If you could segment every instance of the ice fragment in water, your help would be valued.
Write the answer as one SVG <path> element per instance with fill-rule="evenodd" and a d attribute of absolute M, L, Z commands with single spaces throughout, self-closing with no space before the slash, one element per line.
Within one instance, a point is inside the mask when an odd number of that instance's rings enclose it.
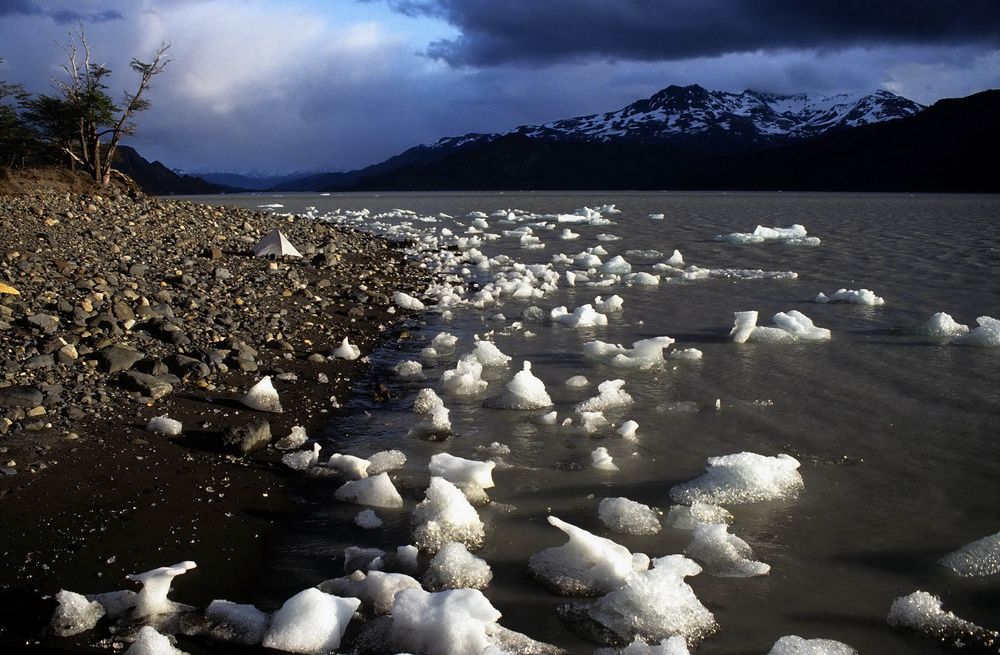
<path fill-rule="evenodd" d="M 425 379 L 422 369 L 422 365 L 419 361 L 413 360 L 405 360 L 398 363 L 393 369 L 400 378 L 408 380 L 421 380 Z"/>
<path fill-rule="evenodd" d="M 275 413 L 280 413 L 283 411 L 278 394 L 271 381 L 271 376 L 265 376 L 252 387 L 251 387 L 241 399 L 242 404 L 252 409 Z"/>
<path fill-rule="evenodd" d="M 611 409 L 627 406 L 633 403 L 633 397 L 623 390 L 625 380 L 617 379 L 602 382 L 598 387 L 599 395 L 591 398 L 576 405 L 576 411 L 581 412 L 605 411 Z"/>
<path fill-rule="evenodd" d="M 375 476 L 349 481 L 336 490 L 334 495 L 339 500 L 364 505 L 383 508 L 398 508 L 404 505 L 401 497 L 389 478 L 388 473 L 381 473 Z"/>
<path fill-rule="evenodd" d="M 172 613 L 185 606 L 175 603 L 167 598 L 173 578 L 195 568 L 196 564 L 192 561 L 185 561 L 172 566 L 162 567 L 138 574 L 131 574 L 126 577 L 130 580 L 141 583 L 142 587 L 135 599 L 135 608 L 133 614 L 134 618 L 141 618 L 159 614 Z"/>
<path fill-rule="evenodd" d="M 977 322 L 979 326 L 967 333 L 956 337 L 952 342 L 953 344 L 981 347 L 1000 347 L 1000 320 L 987 316 L 982 316 L 977 318 Z"/>
<path fill-rule="evenodd" d="M 458 337 L 446 332 L 440 332 L 432 339 L 430 345 L 439 353 L 449 353 L 453 351 L 458 340 Z"/>
<path fill-rule="evenodd" d="M 432 456 L 429 465 L 429 469 L 432 476 L 441 477 L 457 486 L 473 503 L 488 499 L 484 490 L 493 487 L 492 472 L 497 463 L 490 461 L 484 462 L 457 457 L 447 453 L 439 453 Z"/>
<path fill-rule="evenodd" d="M 581 426 L 584 431 L 591 434 L 596 432 L 608 425 L 608 421 L 602 412 L 598 411 L 585 411 L 579 413 Z M 567 418 L 562 425 L 570 425 L 573 420 Z"/>
<path fill-rule="evenodd" d="M 666 517 L 667 523 L 675 528 L 683 530 L 693 530 L 697 525 L 705 523 L 730 523 L 733 519 L 732 514 L 722 507 L 715 505 L 696 501 L 690 505 L 675 505 L 670 508 Z"/>
<path fill-rule="evenodd" d="M 410 295 L 400 291 L 396 291 L 393 295 L 393 300 L 396 305 L 404 309 L 418 311 L 425 309 L 424 303 Z"/>
<path fill-rule="evenodd" d="M 815 298 L 815 303 L 842 303 L 875 306 L 883 305 L 885 301 L 882 297 L 877 296 L 873 291 L 867 289 L 853 290 L 842 288 L 829 295 L 821 292 Z"/>
<path fill-rule="evenodd" d="M 572 387 L 583 387 L 588 385 L 589 383 L 588 379 L 582 375 L 574 375 L 566 380 L 565 385 Z"/>
<path fill-rule="evenodd" d="M 293 450 L 298 448 L 305 444 L 308 439 L 304 426 L 293 426 L 288 436 L 283 437 L 275 444 L 275 448 L 282 450 Z"/>
<path fill-rule="evenodd" d="M 449 542 L 442 547 L 432 559 L 429 564 L 429 568 L 423 579 L 425 587 L 432 591 L 463 588 L 478 589 L 485 589 L 492 579 L 492 572 L 486 561 L 471 554 L 463 543 Z"/>
<path fill-rule="evenodd" d="M 100 602 L 88 600 L 85 596 L 61 589 L 55 596 L 58 605 L 50 622 L 49 626 L 52 633 L 57 636 L 62 637 L 72 636 L 92 629 L 96 624 L 106 613 Z"/>
<path fill-rule="evenodd" d="M 270 618 L 268 614 L 249 604 L 238 604 L 225 600 L 213 600 L 208 606 L 205 611 L 206 618 L 215 624 L 210 634 L 215 639 L 249 645 L 256 645 L 261 643 L 269 626 Z"/>
<path fill-rule="evenodd" d="M 637 272 L 626 275 L 625 280 L 627 284 L 638 286 L 656 286 L 660 284 L 660 276 L 645 272 Z"/>
<path fill-rule="evenodd" d="M 628 420 L 623 422 L 616 431 L 623 438 L 629 440 L 635 440 L 637 431 L 639 426 L 637 422 L 633 420 Z"/>
<path fill-rule="evenodd" d="M 597 595 L 607 593 L 620 587 L 631 574 L 648 569 L 651 560 L 644 554 L 634 554 L 621 545 L 565 522 L 553 516 L 548 516 L 548 522 L 569 536 L 569 541 L 561 546 L 549 548 L 532 555 L 529 561 L 529 568 L 533 575 L 548 588 L 561 595 Z"/>
<path fill-rule="evenodd" d="M 454 369 L 446 370 L 442 375 L 441 381 L 444 391 L 458 395 L 473 395 L 484 391 L 489 384 L 481 378 L 483 366 L 473 355 L 465 355 L 459 360 Z"/>
<path fill-rule="evenodd" d="M 1000 635 L 997 631 L 989 630 L 969 621 L 960 618 L 951 612 L 943 610 L 941 599 L 927 592 L 918 590 L 906 596 L 896 598 L 891 605 L 887 620 L 888 624 L 895 629 L 909 630 L 939 641 L 966 645 L 977 644 L 983 647 L 983 652 L 995 652 L 985 650 L 991 646 L 995 647 Z"/>
<path fill-rule="evenodd" d="M 591 453 L 592 461 L 592 467 L 602 470 L 611 471 L 618 471 L 619 467 L 613 463 L 613 459 L 605 447 L 598 447 Z"/>
<path fill-rule="evenodd" d="M 402 451 L 396 450 L 387 450 L 374 453 L 368 458 L 369 464 L 367 472 L 372 475 L 387 471 L 400 469 L 404 466 L 407 460 L 405 455 Z"/>
<path fill-rule="evenodd" d="M 396 596 L 391 612 L 392 620 L 390 639 L 398 646 L 386 652 L 399 652 L 403 649 L 410 652 L 434 655 L 498 654 L 504 652 L 495 645 L 491 637 L 499 627 L 496 622 L 502 616 L 477 589 L 459 589 L 430 593 L 421 589 L 414 588 L 401 590 Z"/>
<path fill-rule="evenodd" d="M 698 501 L 716 504 L 747 503 L 793 497 L 803 488 L 802 478 L 798 471 L 799 461 L 785 454 L 770 457 L 748 452 L 742 452 L 724 456 L 707 458 L 708 467 L 703 475 L 691 481 L 677 485 L 670 490 L 671 498 L 679 503 L 688 504 Z"/>
<path fill-rule="evenodd" d="M 423 438 L 441 434 L 448 434 L 451 430 L 451 425 L 449 417 L 450 412 L 444 405 L 440 397 L 430 388 L 420 389 L 414 404 L 414 412 L 420 416 L 419 422 L 410 429 L 409 435 Z"/>
<path fill-rule="evenodd" d="M 360 600 L 355 598 L 342 598 L 327 594 L 315 588 L 309 588 L 287 600 L 272 618 L 270 627 L 262 642 L 263 647 L 295 653 L 327 653 L 338 648 L 342 637 L 355 612 L 360 605 Z"/>
<path fill-rule="evenodd" d="M 600 266 L 601 272 L 621 275 L 630 273 L 632 269 L 631 265 L 620 255 L 616 255 Z"/>
<path fill-rule="evenodd" d="M 341 476 L 350 480 L 357 480 L 368 477 L 371 465 L 371 461 L 355 456 L 336 453 L 331 455 L 325 466 L 336 474 Z"/>
<path fill-rule="evenodd" d="M 368 530 L 376 529 L 382 526 L 383 522 L 372 509 L 364 509 L 354 518 L 354 523 L 363 529 Z"/>
<path fill-rule="evenodd" d="M 609 323 L 606 315 L 598 312 L 591 304 L 586 304 L 576 308 L 570 313 L 565 306 L 560 306 L 551 310 L 550 317 L 553 321 L 562 325 L 573 328 L 579 328 L 599 326 L 605 326 Z"/>
<path fill-rule="evenodd" d="M 694 361 L 701 360 L 703 357 L 703 352 L 696 348 L 685 348 L 687 349 L 682 349 L 670 351 L 667 355 L 668 358 L 673 360 Z"/>
<path fill-rule="evenodd" d="M 753 310 L 749 311 L 734 312 L 734 326 L 731 331 L 730 335 L 735 343 L 744 343 L 748 341 L 755 329 L 758 319 L 758 311 Z"/>
<path fill-rule="evenodd" d="M 499 409 L 524 410 L 545 408 L 552 406 L 552 400 L 546 391 L 544 383 L 531 373 L 531 365 L 530 361 L 525 361 L 522 370 L 517 373 L 511 381 L 506 384 L 504 392 L 485 401 L 487 406 Z"/>
<path fill-rule="evenodd" d="M 637 636 L 630 644 L 621 650 L 608 648 L 597 649 L 593 655 L 691 655 L 684 637 L 679 635 L 675 635 L 658 644 L 649 644 Z"/>
<path fill-rule="evenodd" d="M 164 416 L 151 417 L 147 425 L 147 430 L 151 432 L 171 436 L 175 436 L 182 433 L 182 422 L 170 418 L 164 415 Z"/>
<path fill-rule="evenodd" d="M 830 330 L 823 328 L 816 327 L 813 323 L 811 319 L 796 310 L 790 310 L 788 313 L 780 312 L 774 315 L 773 320 L 775 325 L 798 338 L 804 340 L 826 340 L 831 338 Z"/>
<path fill-rule="evenodd" d="M 1000 572 L 1000 533 L 996 533 L 965 545 L 941 559 L 939 563 L 949 568 L 962 577 L 977 577 L 993 575 Z"/>
<path fill-rule="evenodd" d="M 421 551 L 435 553 L 448 542 L 459 542 L 473 549 L 480 547 L 484 536 L 484 526 L 475 509 L 463 494 L 455 485 L 440 477 L 432 477 L 423 501 L 416 506 L 411 515 L 411 522 L 414 528 L 414 543 Z"/>
<path fill-rule="evenodd" d="M 655 559 L 653 568 L 631 574 L 620 587 L 597 600 L 587 611 L 590 618 L 612 631 L 622 640 L 627 641 L 638 637 L 648 642 L 657 643 L 676 635 L 685 637 L 689 643 L 696 643 L 716 630 L 717 625 L 711 612 L 701 604 L 691 587 L 684 581 L 685 577 L 699 574 L 702 568 L 681 554 Z"/>
<path fill-rule="evenodd" d="M 858 655 L 858 651 L 848 645 L 838 641 L 823 639 L 807 639 L 794 635 L 782 636 L 773 646 L 767 655 Z"/>
<path fill-rule="evenodd" d="M 918 335 L 940 338 L 953 338 L 969 332 L 969 329 L 967 325 L 957 323 L 949 314 L 942 312 L 937 312 L 926 322 L 914 329 L 914 333 Z"/>
<path fill-rule="evenodd" d="M 420 588 L 420 583 L 408 575 L 378 571 L 371 571 L 366 574 L 360 571 L 356 571 L 350 575 L 332 580 L 325 581 L 318 586 L 321 591 L 343 597 L 352 597 L 360 599 L 364 609 L 378 615 L 384 615 L 389 613 L 396 596 L 403 589 L 414 588 Z"/>
<path fill-rule="evenodd" d="M 354 361 L 360 357 L 360 348 L 357 346 L 349 343 L 348 337 L 345 337 L 338 348 L 337 348 L 331 352 L 331 357 L 334 358 Z"/>
<path fill-rule="evenodd" d="M 320 444 L 314 442 L 313 449 L 294 452 L 283 455 L 281 460 L 285 465 L 294 470 L 301 471 L 305 470 L 317 464 L 319 459 Z"/>
<path fill-rule="evenodd" d="M 598 508 L 598 513 L 601 520 L 609 529 L 619 533 L 637 535 L 650 535 L 658 533 L 661 529 L 659 519 L 655 511 L 648 506 L 622 497 L 606 498 L 601 501 Z"/>
<path fill-rule="evenodd" d="M 584 355 L 590 358 L 600 360 L 617 368 L 638 369 L 648 369 L 661 367 L 664 363 L 663 350 L 674 343 L 674 339 L 667 336 L 662 336 L 635 341 L 631 349 L 597 340 L 584 343 L 583 348 Z"/>
<path fill-rule="evenodd" d="M 751 577 L 769 574 L 770 566 L 764 563 L 752 560 L 753 555 L 751 547 L 743 540 L 728 532 L 728 526 L 724 523 L 701 524 L 694 525 L 692 539 L 684 553 L 701 562 L 708 574 L 720 577 Z"/>
<path fill-rule="evenodd" d="M 832 337 L 830 330 L 815 326 L 811 319 L 794 309 L 787 312 L 780 312 L 774 315 L 773 320 L 776 327 L 757 326 L 758 313 L 754 311 L 735 312 L 734 325 L 730 334 L 735 343 L 744 343 L 748 340 L 752 341 L 769 343 L 802 340 L 810 341 L 817 340 L 828 340 Z"/>
<path fill-rule="evenodd" d="M 135 639 L 124 655 L 185 655 L 183 651 L 175 648 L 168 637 L 159 633 L 151 626 L 144 626 L 138 632 Z"/>
<path fill-rule="evenodd" d="M 476 342 L 472 354 L 484 367 L 506 367 L 512 358 L 500 351 L 498 347 L 492 342 L 482 340 Z"/>

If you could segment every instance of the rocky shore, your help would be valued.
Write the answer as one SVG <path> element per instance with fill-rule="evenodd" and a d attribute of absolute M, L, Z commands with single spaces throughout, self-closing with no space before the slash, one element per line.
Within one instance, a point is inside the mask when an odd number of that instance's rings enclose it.
<path fill-rule="evenodd" d="M 0 647 L 47 649 L 40 630 L 54 603 L 47 598 L 63 587 L 89 591 L 98 584 L 123 584 L 124 575 L 187 559 L 199 560 L 203 588 L 209 595 L 249 590 L 276 515 L 290 507 L 281 485 L 282 468 L 271 446 L 249 452 L 231 437 L 251 423 L 268 422 L 264 443 L 288 434 L 294 424 L 317 430 L 365 363 L 332 356 L 345 337 L 366 355 L 381 340 L 407 338 L 402 312 L 392 306 L 392 291 L 417 292 L 427 284 L 427 272 L 408 261 L 402 250 L 387 241 L 313 221 L 246 210 L 164 201 L 119 188 L 100 195 L 38 189 L 18 195 L 0 195 L 0 281 L 19 292 L 0 294 L 0 525 Z M 263 375 L 271 375 L 286 410 L 280 415 L 253 411 L 237 401 Z M 280 228 L 304 257 L 258 258 L 252 248 L 273 228 Z M 184 432 L 175 438 L 146 431 L 148 419 L 162 414 L 183 422 Z"/>

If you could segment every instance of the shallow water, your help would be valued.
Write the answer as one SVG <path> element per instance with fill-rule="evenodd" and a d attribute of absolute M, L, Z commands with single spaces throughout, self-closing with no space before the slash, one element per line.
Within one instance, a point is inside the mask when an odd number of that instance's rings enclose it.
<path fill-rule="evenodd" d="M 495 573 L 486 595 L 503 614 L 503 625 L 581 654 L 597 647 L 575 636 L 554 614 L 567 599 L 551 595 L 529 578 L 526 563 L 531 554 L 565 540 L 545 519 L 549 513 L 653 557 L 684 551 L 691 533 L 668 527 L 653 537 L 610 534 L 596 516 L 603 497 L 623 496 L 667 511 L 671 486 L 700 475 L 707 457 L 747 450 L 766 455 L 787 453 L 800 460 L 805 489 L 796 499 L 731 507 L 734 529 L 772 569 L 769 576 L 745 579 L 696 576 L 687 580 L 721 625 L 697 653 L 765 653 L 779 636 L 791 634 L 840 640 L 865 653 L 942 653 L 945 647 L 891 630 L 885 620 L 892 599 L 921 588 L 943 597 L 945 609 L 990 628 L 1000 628 L 1000 579 L 961 579 L 935 563 L 941 556 L 1000 528 L 1000 350 L 959 347 L 905 333 L 940 310 L 971 326 L 980 315 L 1000 316 L 1000 197 L 835 194 L 611 193 L 378 194 L 202 197 L 199 201 L 250 206 L 281 202 L 280 212 L 408 209 L 429 217 L 447 213 L 466 225 L 468 212 L 512 208 L 538 213 L 569 213 L 583 206 L 617 205 L 613 226 L 570 225 L 580 239 L 561 242 L 558 232 L 535 230 L 547 247 L 525 250 L 513 239 L 485 242 L 481 250 L 536 264 L 598 244 L 646 272 L 678 248 L 688 265 L 796 271 L 797 280 L 705 280 L 653 287 L 565 288 L 539 301 L 509 301 L 494 309 L 457 308 L 450 323 L 431 313 L 416 338 L 369 354 L 374 365 L 346 411 L 336 412 L 321 436 L 325 451 L 365 456 L 390 447 L 408 454 L 407 468 L 393 476 L 407 504 L 399 511 L 378 510 L 386 525 L 369 533 L 352 524 L 360 508 L 333 500 L 333 481 L 304 482 L 299 490 L 309 516 L 292 521 L 262 583 L 276 604 L 302 588 L 342 574 L 341 552 L 348 545 L 394 546 L 410 542 L 408 516 L 428 482 L 427 461 L 437 451 L 484 460 L 480 447 L 500 441 L 513 451 L 494 472 L 493 504 L 479 510 L 488 534 L 481 552 Z M 497 392 L 525 358 L 546 384 L 562 420 L 605 379 L 624 378 L 635 405 L 606 413 L 613 422 L 638 421 L 638 442 L 625 441 L 609 430 L 593 437 L 531 420 L 539 413 L 484 409 L 479 398 L 443 396 L 457 436 L 442 444 L 407 437 L 413 399 L 423 385 L 441 389 L 437 378 L 490 329 L 500 350 L 515 357 L 510 370 L 492 376 L 488 395 Z M 661 371 L 621 371 L 584 359 L 580 346 L 591 339 L 624 344 L 662 334 L 678 340 L 673 348 L 699 348 L 704 360 L 671 362 Z M 834 333 L 831 342 L 737 345 L 727 339 L 734 311 L 758 309 L 764 325 L 775 312 L 797 309 Z M 528 305 L 576 307 L 615 292 L 626 301 L 607 327 L 573 330 L 545 322 L 524 324 L 534 338 L 506 329 Z M 399 382 L 389 369 L 401 359 L 412 358 L 442 329 L 460 337 L 456 353 L 425 369 L 427 383 Z M 714 235 L 801 223 L 823 242 L 817 247 L 730 244 L 713 241 Z M 814 304 L 812 297 L 841 288 L 870 288 L 887 301 L 880 307 Z M 610 474 L 589 467 L 591 450 L 606 446 L 621 470 Z M 368 390 L 383 381 L 398 395 L 388 402 L 373 402 Z M 587 375 L 589 386 L 574 390 L 563 383 L 574 374 Z M 625 254 L 628 249 L 663 250 L 655 260 Z M 465 229 L 444 218 L 416 227 Z M 490 218 L 488 232 L 517 228 Z M 622 240 L 598 241 L 596 235 L 611 233 Z M 501 311 L 507 322 L 488 320 Z"/>

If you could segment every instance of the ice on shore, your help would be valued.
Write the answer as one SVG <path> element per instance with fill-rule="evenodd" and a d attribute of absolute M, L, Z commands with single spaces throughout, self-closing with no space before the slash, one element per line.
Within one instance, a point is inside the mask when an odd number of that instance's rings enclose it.
<path fill-rule="evenodd" d="M 927 321 L 914 329 L 914 334 L 924 336 L 939 338 L 953 338 L 968 333 L 969 329 L 967 325 L 957 323 L 949 314 L 942 312 L 937 312 Z"/>
<path fill-rule="evenodd" d="M 452 541 L 459 542 L 472 549 L 480 547 L 484 537 L 484 526 L 478 514 L 462 492 L 455 485 L 440 477 L 432 477 L 424 499 L 414 509 L 411 515 L 415 545 L 423 552 L 435 553 L 447 543 Z"/>
<path fill-rule="evenodd" d="M 55 596 L 58 605 L 49 623 L 49 628 L 52 634 L 61 637 L 73 636 L 92 629 L 105 614 L 105 609 L 101 603 L 95 600 L 90 600 L 83 595 L 61 589 Z"/>
<path fill-rule="evenodd" d="M 283 413 L 278 394 L 271 381 L 271 376 L 265 376 L 250 388 L 242 398 L 240 402 L 247 407 L 255 410 L 276 413 Z"/>
<path fill-rule="evenodd" d="M 214 639 L 251 646 L 261 643 L 268 629 L 270 622 L 270 615 L 249 604 L 239 604 L 226 600 L 212 600 L 205 610 L 205 616 L 213 625 L 210 634 Z"/>
<path fill-rule="evenodd" d="M 609 323 L 606 315 L 598 312 L 590 303 L 575 308 L 571 313 L 565 306 L 554 307 L 550 312 L 550 316 L 551 320 L 562 325 L 573 328 L 580 328 L 600 326 L 605 326 Z"/>
<path fill-rule="evenodd" d="M 347 482 L 337 489 L 334 494 L 338 500 L 357 504 L 383 508 L 398 508 L 403 506 L 403 501 L 401 497 L 387 474 L 383 472 L 377 475 Z"/>
<path fill-rule="evenodd" d="M 494 486 L 492 472 L 497 463 L 490 461 L 477 461 L 454 456 L 448 453 L 439 453 L 432 456 L 429 465 L 429 469 L 432 476 L 440 477 L 450 482 L 460 489 L 471 502 L 482 502 L 488 499 L 484 490 Z"/>
<path fill-rule="evenodd" d="M 174 565 L 157 568 L 143 573 L 126 575 L 127 579 L 140 583 L 142 588 L 135 597 L 135 604 L 132 617 L 143 618 L 161 614 L 169 614 L 188 607 L 169 600 L 167 596 L 174 578 L 197 567 L 194 561 L 184 561 Z"/>
<path fill-rule="evenodd" d="M 455 368 L 444 371 L 441 380 L 442 386 L 445 391 L 456 395 L 474 395 L 480 393 L 486 389 L 488 385 L 487 381 L 482 379 L 483 365 L 474 355 L 466 354 L 458 361 Z"/>
<path fill-rule="evenodd" d="M 661 529 L 659 518 L 656 512 L 651 507 L 623 497 L 605 498 L 600 502 L 598 509 L 599 518 L 610 530 L 624 534 L 639 535 L 650 535 L 658 533 Z"/>
<path fill-rule="evenodd" d="M 809 341 L 829 340 L 832 336 L 830 330 L 815 326 L 812 320 L 797 310 L 791 310 L 787 312 L 780 312 L 774 315 L 773 320 L 776 327 L 757 326 L 758 311 L 743 311 L 734 313 L 734 326 L 730 332 L 731 337 L 735 343 L 744 343 L 748 341 L 771 343 L 802 340 Z"/>
<path fill-rule="evenodd" d="M 183 431 L 183 427 L 181 422 L 164 415 L 150 418 L 147 426 L 147 430 L 154 433 L 172 436 L 180 435 Z"/>
<path fill-rule="evenodd" d="M 621 586 L 596 601 L 587 611 L 590 618 L 615 633 L 620 640 L 629 641 L 638 637 L 653 643 L 662 642 L 674 636 L 683 636 L 690 643 L 697 643 L 717 629 L 717 625 L 713 615 L 699 600 L 684 578 L 701 573 L 701 566 L 681 555 L 672 555 L 654 560 L 652 568 L 630 574 Z"/>
<path fill-rule="evenodd" d="M 951 343 L 961 345 L 980 347 L 1000 347 L 1000 320 L 987 316 L 982 316 L 977 318 L 978 327 L 974 328 L 966 334 L 960 335 L 954 338 Z"/>
<path fill-rule="evenodd" d="M 963 577 L 979 577 L 993 575 L 1000 573 L 1000 531 L 965 545 L 942 558 L 939 563 Z"/>
<path fill-rule="evenodd" d="M 352 361 L 358 359 L 360 356 L 360 348 L 357 346 L 349 343 L 348 337 L 345 337 L 339 346 L 331 352 L 331 357 L 337 359 L 342 359 Z"/>
<path fill-rule="evenodd" d="M 550 589 L 562 595 L 594 596 L 607 593 L 619 588 L 632 575 L 649 567 L 650 559 L 644 554 L 633 554 L 625 547 L 611 540 L 601 537 L 561 520 L 554 516 L 548 516 L 548 522 L 568 536 L 570 540 L 564 545 L 546 549 L 532 555 L 529 561 L 529 568 L 532 574 Z"/>
<path fill-rule="evenodd" d="M 633 343 L 631 349 L 597 340 L 583 343 L 583 352 L 586 357 L 598 360 L 618 368 L 635 369 L 648 369 L 660 367 L 665 363 L 663 351 L 675 342 L 673 338 L 666 336 L 661 336 L 640 340 Z"/>
<path fill-rule="evenodd" d="M 371 465 L 371 461 L 355 456 L 336 453 L 331 455 L 325 465 L 334 474 L 350 480 L 357 480 L 368 477 Z"/>
<path fill-rule="evenodd" d="M 393 369 L 396 374 L 402 379 L 407 380 L 422 380 L 427 378 L 424 374 L 422 365 L 419 361 L 413 360 L 405 360 L 398 363 Z"/>
<path fill-rule="evenodd" d="M 598 411 L 603 412 L 609 409 L 624 407 L 633 403 L 633 397 L 623 389 L 625 381 L 621 379 L 603 381 L 598 387 L 599 395 L 578 403 L 575 407 L 576 412 L 591 412 Z"/>
<path fill-rule="evenodd" d="M 696 501 L 690 505 L 676 505 L 671 507 L 667 514 L 666 520 L 668 524 L 675 528 L 683 530 L 693 530 L 698 524 L 725 523 L 731 523 L 733 519 L 732 514 L 724 508 L 717 505 Z"/>
<path fill-rule="evenodd" d="M 723 456 L 707 458 L 708 467 L 703 475 L 691 481 L 674 486 L 670 491 L 671 498 L 676 502 L 690 504 L 699 501 L 714 504 L 740 504 L 794 497 L 805 486 L 798 470 L 800 462 L 784 453 L 771 457 L 749 452 L 742 452 Z"/>
<path fill-rule="evenodd" d="M 338 648 L 349 623 L 362 601 L 356 598 L 342 598 L 325 593 L 314 587 L 303 591 L 288 599 L 272 617 L 270 627 L 262 641 L 264 647 L 288 652 L 312 654 L 328 653 Z"/>
<path fill-rule="evenodd" d="M 130 646 L 125 652 L 125 655 L 187 655 L 182 651 L 175 648 L 169 637 L 158 632 L 154 627 L 146 625 L 142 627 L 137 633 L 135 639 Z"/>
<path fill-rule="evenodd" d="M 765 563 L 753 560 L 753 553 L 750 545 L 735 535 L 729 533 L 727 523 L 701 523 L 693 527 L 692 541 L 685 550 L 685 554 L 701 562 L 708 574 L 719 577 L 750 577 L 766 575 L 770 572 L 770 566 Z"/>
<path fill-rule="evenodd" d="M 909 630 L 938 641 L 978 645 L 985 649 L 991 645 L 995 646 L 1000 636 L 996 631 L 986 629 L 972 622 L 962 619 L 951 612 L 943 609 L 941 599 L 927 592 L 918 590 L 906 596 L 896 598 L 891 605 L 887 618 L 888 625 L 896 629 Z"/>
<path fill-rule="evenodd" d="M 463 543 L 449 542 L 444 545 L 434 556 L 429 563 L 429 567 L 423 579 L 424 586 L 431 591 L 462 588 L 477 589 L 485 589 L 489 584 L 493 576 L 490 568 L 486 561 L 471 554 Z"/>
<path fill-rule="evenodd" d="M 827 639 L 806 639 L 796 635 L 784 636 L 777 640 L 767 655 L 858 655 L 858 651 L 852 647 L 841 642 Z"/>
<path fill-rule="evenodd" d="M 412 296 L 401 291 L 396 291 L 393 295 L 393 300 L 396 305 L 406 310 L 419 311 L 426 309 L 424 303 Z"/>
<path fill-rule="evenodd" d="M 859 290 L 849 290 L 844 287 L 828 295 L 822 292 L 815 297 L 815 302 L 823 304 L 828 303 L 838 303 L 855 304 L 871 306 L 876 306 L 883 305 L 885 301 L 882 297 L 876 295 L 873 291 L 863 288 Z"/>
<path fill-rule="evenodd" d="M 591 466 L 596 469 L 608 471 L 618 471 L 619 467 L 613 463 L 613 459 L 606 447 L 599 447 L 590 453 L 592 461 Z"/>
<path fill-rule="evenodd" d="M 486 406 L 499 409 L 524 410 L 542 409 L 552 406 L 552 401 L 546 390 L 543 382 L 531 373 L 531 361 L 525 361 L 521 370 L 505 385 L 505 389 L 502 393 L 487 400 Z"/>

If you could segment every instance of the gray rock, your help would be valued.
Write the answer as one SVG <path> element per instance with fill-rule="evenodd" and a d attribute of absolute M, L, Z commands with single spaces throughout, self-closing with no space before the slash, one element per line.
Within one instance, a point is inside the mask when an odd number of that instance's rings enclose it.
<path fill-rule="evenodd" d="M 55 364 L 54 358 L 52 354 L 40 354 L 30 358 L 25 362 L 24 367 L 29 370 L 44 369 L 52 368 Z"/>
<path fill-rule="evenodd" d="M 267 446 L 272 439 L 269 422 L 265 419 L 259 418 L 254 418 L 244 425 L 227 429 L 223 437 L 223 444 L 226 448 L 237 451 L 242 454 L 246 454 Z"/>
<path fill-rule="evenodd" d="M 97 354 L 97 359 L 105 372 L 114 373 L 128 370 L 137 362 L 146 356 L 142 353 L 120 344 L 116 344 L 100 350 Z"/>
<path fill-rule="evenodd" d="M 8 387 L 0 388 L 0 407 L 7 408 L 15 408 L 13 407 L 28 408 L 35 407 L 43 402 L 44 397 L 42 391 L 30 386 L 12 386 Z"/>
<path fill-rule="evenodd" d="M 182 378 L 193 380 L 199 380 L 209 376 L 211 371 L 208 365 L 194 358 L 187 356 L 178 354 L 174 354 L 167 358 L 166 362 L 171 371 Z"/>
<path fill-rule="evenodd" d="M 39 313 L 31 316 L 27 319 L 29 323 L 37 327 L 46 333 L 51 333 L 55 331 L 59 324 L 59 318 L 51 315 Z"/>
<path fill-rule="evenodd" d="M 151 375 L 134 371 L 125 371 L 120 377 L 120 381 L 126 388 L 138 391 L 144 395 L 154 400 L 162 398 L 173 392 L 174 388 L 168 378 L 174 378 L 174 376 L 161 376 Z"/>

